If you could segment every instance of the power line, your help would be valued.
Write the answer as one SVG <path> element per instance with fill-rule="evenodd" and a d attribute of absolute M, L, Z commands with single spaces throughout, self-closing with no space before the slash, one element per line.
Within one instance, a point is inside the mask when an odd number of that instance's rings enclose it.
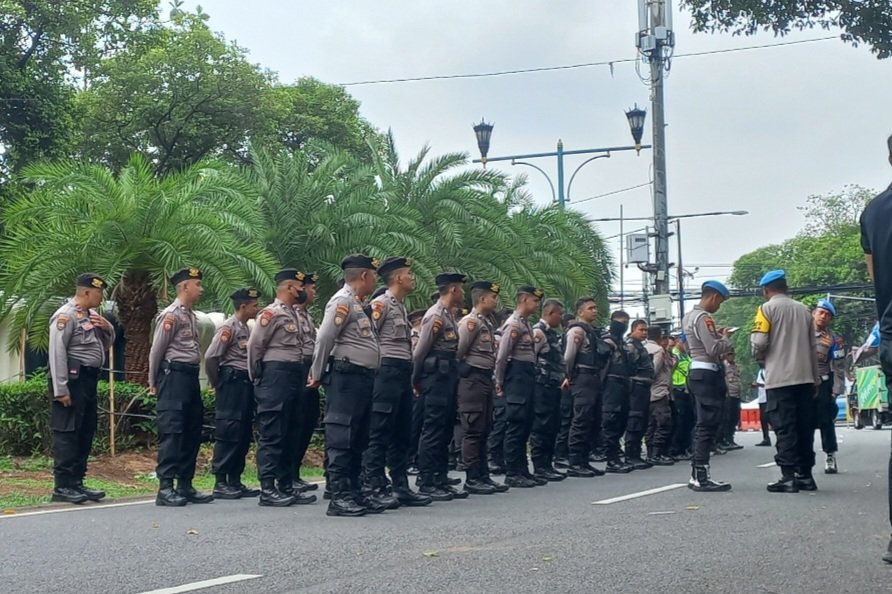
<path fill-rule="evenodd" d="M 648 182 L 625 188 L 577 200 L 569 201 L 573 204 L 577 204 L 593 200 L 607 197 L 645 187 L 652 185 L 652 182 Z"/>
<path fill-rule="evenodd" d="M 444 80 L 487 78 L 523 74 L 569 70 L 602 66 L 608 66 L 612 67 L 617 64 L 632 63 L 636 62 L 639 58 L 616 59 L 565 65 L 529 68 L 488 72 L 408 77 L 389 79 L 378 79 L 340 83 L 338 84 L 344 87 L 413 82 Z M 820 38 L 741 47 L 680 54 L 674 55 L 674 59 L 748 51 L 789 46 L 812 43 L 838 39 L 837 35 Z"/>

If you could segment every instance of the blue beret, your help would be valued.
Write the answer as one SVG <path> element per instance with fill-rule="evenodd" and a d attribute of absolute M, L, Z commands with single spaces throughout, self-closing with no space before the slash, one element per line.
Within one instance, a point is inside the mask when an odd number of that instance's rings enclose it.
<path fill-rule="evenodd" d="M 784 270 L 779 269 L 777 270 L 773 270 L 766 273 L 765 274 L 760 281 L 760 287 L 764 287 L 767 285 L 779 280 L 782 280 L 786 278 Z"/>
<path fill-rule="evenodd" d="M 730 297 L 730 291 L 725 285 L 718 281 L 714 280 L 708 280 L 702 284 L 702 289 L 711 289 L 717 291 L 722 297 L 726 299 Z"/>
<path fill-rule="evenodd" d="M 834 317 L 836 317 L 837 313 L 836 309 L 832 302 L 826 299 L 822 299 L 817 302 L 816 308 L 824 309 L 830 313 Z"/>

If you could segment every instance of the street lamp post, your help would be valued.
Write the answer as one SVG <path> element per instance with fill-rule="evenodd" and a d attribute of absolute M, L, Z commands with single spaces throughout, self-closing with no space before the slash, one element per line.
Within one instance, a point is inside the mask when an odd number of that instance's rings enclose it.
<path fill-rule="evenodd" d="M 647 112 L 636 106 L 626 113 L 635 145 L 575 150 L 565 150 L 562 140 L 558 140 L 555 152 L 524 154 L 488 158 L 492 133 L 494 125 L 483 120 L 473 127 L 481 157 L 472 162 L 480 163 L 485 167 L 488 162 L 510 161 L 512 165 L 521 165 L 530 167 L 540 172 L 547 180 L 552 192 L 552 198 L 562 209 L 570 199 L 570 193 L 574 179 L 581 169 L 590 162 L 602 158 L 611 158 L 611 153 L 635 150 L 638 155 L 641 149 L 650 149 L 651 145 L 640 145 Z M 594 155 L 578 166 L 571 175 L 565 190 L 564 156 L 589 155 Z M 546 171 L 527 160 L 556 157 L 557 163 L 557 184 L 555 185 Z"/>

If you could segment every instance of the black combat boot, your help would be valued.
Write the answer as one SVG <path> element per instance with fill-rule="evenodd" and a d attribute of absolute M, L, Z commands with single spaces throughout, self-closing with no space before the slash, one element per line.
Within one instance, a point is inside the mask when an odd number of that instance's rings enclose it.
<path fill-rule="evenodd" d="M 568 457 L 555 457 L 553 464 L 554 468 L 559 469 L 565 469 L 569 467 L 570 463 Z"/>
<path fill-rule="evenodd" d="M 796 485 L 800 491 L 817 491 L 818 489 L 811 470 L 810 468 L 808 469 L 800 467 L 794 474 Z"/>
<path fill-rule="evenodd" d="M 290 496 L 295 495 L 295 486 L 292 480 L 276 480 L 276 487 L 279 492 L 284 495 Z"/>
<path fill-rule="evenodd" d="M 548 482 L 558 482 L 564 480 L 568 476 L 562 473 L 558 473 L 550 464 L 545 463 L 537 467 L 534 465 L 535 470 L 533 475 Z"/>
<path fill-rule="evenodd" d="M 292 505 L 295 501 L 294 495 L 287 495 L 280 492 L 277 488 L 273 479 L 263 479 L 261 482 L 261 491 L 258 504 L 261 506 L 282 507 L 286 507 Z"/>
<path fill-rule="evenodd" d="M 198 504 L 210 503 L 214 501 L 213 495 L 205 493 L 199 492 L 192 486 L 192 479 L 180 479 L 178 482 L 178 487 L 177 492 L 189 502 L 189 503 Z"/>
<path fill-rule="evenodd" d="M 365 507 L 359 504 L 354 497 L 351 488 L 351 484 L 349 479 L 340 479 L 335 481 L 331 481 L 332 494 L 330 502 L 325 515 L 331 516 L 354 517 L 364 516 L 368 511 Z"/>
<path fill-rule="evenodd" d="M 391 491 L 389 482 L 383 476 L 375 479 L 370 479 L 362 488 L 362 495 L 371 499 L 380 504 L 385 506 L 385 509 L 394 510 L 400 508 L 400 503 L 398 499 Z"/>
<path fill-rule="evenodd" d="M 453 499 L 466 499 L 469 497 L 469 493 L 463 490 L 459 490 L 455 489 L 454 485 L 461 484 L 461 479 L 451 479 L 446 472 L 435 475 L 434 480 L 441 490 L 451 494 Z"/>
<path fill-rule="evenodd" d="M 410 487 L 406 476 L 400 477 L 393 477 L 393 492 L 400 504 L 409 507 L 414 507 L 427 506 L 433 501 L 430 497 L 414 492 Z"/>
<path fill-rule="evenodd" d="M 318 490 L 318 483 L 306 481 L 300 478 L 295 478 L 292 482 L 296 490 L 300 490 L 301 492 L 310 491 L 314 491 Z"/>
<path fill-rule="evenodd" d="M 225 474 L 217 474 L 213 494 L 216 499 L 232 500 L 241 498 L 242 494 L 239 488 L 229 484 Z"/>
<path fill-rule="evenodd" d="M 620 459 L 617 458 L 612 460 L 608 460 L 605 469 L 607 473 L 625 474 L 633 471 L 633 467 L 627 464 Z"/>
<path fill-rule="evenodd" d="M 248 487 L 242 483 L 240 474 L 231 474 L 229 477 L 228 483 L 239 490 L 243 498 L 252 498 L 260 495 L 260 490 L 255 488 Z"/>
<path fill-rule="evenodd" d="M 82 479 L 78 481 L 74 488 L 80 491 L 86 496 L 88 500 L 93 501 L 99 501 L 105 498 L 106 494 L 103 490 L 91 489 L 85 486 Z"/>
<path fill-rule="evenodd" d="M 631 465 L 634 470 L 643 470 L 652 468 L 653 465 L 645 461 L 641 456 L 641 445 L 639 444 L 627 445 L 625 451 L 625 458 L 626 464 Z"/>
<path fill-rule="evenodd" d="M 767 492 L 778 493 L 798 493 L 800 488 L 795 476 L 795 470 L 793 467 L 781 466 L 782 476 L 779 480 L 769 484 L 767 487 Z"/>
<path fill-rule="evenodd" d="M 480 480 L 480 473 L 478 467 L 471 465 L 473 466 L 467 467 L 465 484 L 463 490 L 471 494 L 488 495 L 497 493 L 495 487 Z"/>
<path fill-rule="evenodd" d="M 478 468 L 478 480 L 483 483 L 487 484 L 494 488 L 496 493 L 503 493 L 509 490 L 509 486 L 494 481 L 490 475 L 488 466 L 485 462 L 481 462 Z"/>
<path fill-rule="evenodd" d="M 693 490 L 699 492 L 722 492 L 731 490 L 731 485 L 727 483 L 723 483 L 710 479 L 709 469 L 709 465 L 694 465 L 692 468 L 692 475 L 689 481 L 688 487 Z"/>
<path fill-rule="evenodd" d="M 443 489 L 436 483 L 433 473 L 423 472 L 418 476 L 420 484 L 419 493 L 430 498 L 436 502 L 450 501 L 454 498 L 453 494 Z"/>
<path fill-rule="evenodd" d="M 664 450 L 660 448 L 649 448 L 648 461 L 650 463 L 654 466 L 671 466 L 675 464 L 675 460 L 664 454 Z"/>
<path fill-rule="evenodd" d="M 333 489 L 330 480 L 326 477 L 324 490 L 323 495 L 323 499 L 327 500 L 331 500 L 333 495 Z"/>
<path fill-rule="evenodd" d="M 74 487 L 63 485 L 58 485 L 53 490 L 51 500 L 54 502 L 62 502 L 76 504 L 80 504 L 89 500 L 86 494 Z"/>
<path fill-rule="evenodd" d="M 489 474 L 497 476 L 505 474 L 505 466 L 503 462 L 495 460 L 490 460 L 488 468 L 489 468 Z"/>
<path fill-rule="evenodd" d="M 187 499 L 179 494 L 174 488 L 173 480 L 169 479 L 161 479 L 159 483 L 159 490 L 156 497 L 156 506 L 163 506 L 180 507 L 187 505 Z"/>
<path fill-rule="evenodd" d="M 533 480 L 520 473 L 511 473 L 506 475 L 505 485 L 512 488 L 532 488 L 537 486 L 537 483 Z"/>

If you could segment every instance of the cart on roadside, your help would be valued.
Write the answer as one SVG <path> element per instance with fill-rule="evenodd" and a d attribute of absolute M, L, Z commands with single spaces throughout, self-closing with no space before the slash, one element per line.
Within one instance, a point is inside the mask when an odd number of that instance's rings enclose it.
<path fill-rule="evenodd" d="M 849 407 L 856 429 L 861 429 L 866 426 L 870 426 L 877 430 L 882 429 L 883 425 L 892 422 L 892 414 L 889 409 L 889 399 L 884 375 L 879 365 L 867 365 L 878 350 L 879 344 L 879 325 L 877 324 L 863 345 L 854 350 L 852 357 L 853 380 L 849 389 L 848 400 Z"/>

